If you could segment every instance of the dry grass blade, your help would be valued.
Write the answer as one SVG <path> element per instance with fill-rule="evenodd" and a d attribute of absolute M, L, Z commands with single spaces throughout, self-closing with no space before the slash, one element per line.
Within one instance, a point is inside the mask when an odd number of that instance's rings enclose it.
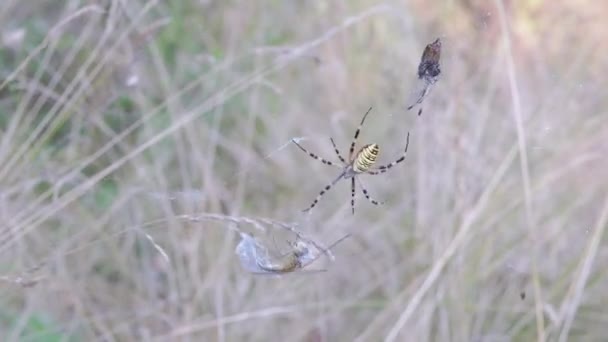
<path fill-rule="evenodd" d="M 593 235 L 590 237 L 588 246 L 587 246 L 585 255 L 582 259 L 577 273 L 577 277 L 573 279 L 569 293 L 569 300 L 565 300 L 563 311 L 560 316 L 563 323 L 560 330 L 559 339 L 560 342 L 568 340 L 570 331 L 575 317 L 580 306 L 584 292 L 584 289 L 592 270 L 593 265 L 597 257 L 598 250 L 604 234 L 605 229 L 608 224 L 608 196 L 606 196 L 602 210 L 593 229 Z"/>
<path fill-rule="evenodd" d="M 608 282 L 605 228 L 608 215 L 608 160 L 608 96 L 608 61 L 597 48 L 608 40 L 607 2 L 589 2 L 584 6 L 563 0 L 553 2 L 457 1 L 448 7 L 418 1 L 276 2 L 271 6 L 249 1 L 104 1 L 7 2 L 0 5 L 0 161 L 0 326 L 0 340 L 216 341 L 299 341 L 604 340 Z M 337 182 L 310 215 L 301 213 L 327 183 L 345 171 L 337 161 L 369 172 L 347 182 Z M 369 106 L 375 107 L 351 152 L 360 151 L 357 164 L 347 157 L 354 130 Z M 326 161 L 320 164 L 303 154 L 293 142 Z M 336 238 L 353 236 L 336 247 Z M 423 106 L 428 115 L 415 115 Z"/>
<path fill-rule="evenodd" d="M 7 248 L 10 244 L 26 234 L 33 229 L 82 196 L 101 180 L 114 172 L 126 163 L 169 136 L 192 121 L 203 113 L 209 112 L 226 101 L 247 89 L 260 78 L 283 69 L 292 61 L 307 51 L 330 39 L 343 30 L 378 12 L 387 10 L 386 6 L 377 6 L 359 15 L 347 19 L 340 25 L 329 30 L 318 38 L 298 46 L 287 56 L 281 56 L 272 65 L 250 75 L 234 83 L 210 98 L 197 108 L 184 115 L 178 120 L 167 128 L 135 148 L 130 152 L 67 193 L 59 199 L 55 205 L 39 213 L 34 214 L 18 223 L 8 231 L 2 232 L 0 236 L 0 251 Z"/>
<path fill-rule="evenodd" d="M 530 174 L 530 170 L 528 158 L 526 136 L 523 125 L 523 116 L 519 90 L 520 88 L 516 76 L 515 68 L 511 46 L 510 28 L 508 26 L 504 5 L 502 0 L 496 0 L 495 3 L 498 9 L 502 37 L 506 56 L 507 72 L 512 103 L 512 114 L 515 122 L 519 153 L 520 168 L 523 182 L 523 194 L 525 206 L 525 214 L 527 227 L 530 233 L 532 273 L 532 280 L 533 284 L 538 338 L 539 341 L 546 341 L 545 325 L 543 311 L 543 297 L 541 291 L 538 266 L 538 241 L 540 241 L 540 237 L 533 213 Z"/>
<path fill-rule="evenodd" d="M 516 151 L 513 147 L 505 157 L 500 166 L 495 172 L 491 181 L 485 188 L 482 194 L 475 205 L 465 217 L 458 230 L 457 234 L 452 240 L 448 247 L 435 264 L 419 288 L 414 295 L 409 301 L 406 307 L 388 333 L 385 340 L 390 341 L 396 340 L 399 334 L 410 317 L 412 316 L 424 297 L 432 286 L 439 278 L 443 269 L 466 240 L 474 224 L 488 204 L 491 197 L 514 159 L 516 155 Z"/>

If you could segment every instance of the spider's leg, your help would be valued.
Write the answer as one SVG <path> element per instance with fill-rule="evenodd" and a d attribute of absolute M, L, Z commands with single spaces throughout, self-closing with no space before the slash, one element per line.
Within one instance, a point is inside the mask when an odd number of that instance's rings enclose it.
<path fill-rule="evenodd" d="M 351 234 L 349 233 L 335 241 L 330 246 L 326 248 L 322 248 L 320 253 L 312 260 L 302 265 L 302 268 L 304 268 L 316 261 L 320 256 L 324 254 L 327 255 L 331 255 L 330 250 L 332 249 L 340 243 L 351 236 Z"/>
<path fill-rule="evenodd" d="M 340 167 L 332 162 L 320 157 L 315 154 L 310 152 L 307 150 L 294 140 L 291 141 L 298 146 L 302 151 L 306 153 L 311 157 L 322 162 L 323 163 L 327 165 Z"/>
<path fill-rule="evenodd" d="M 400 158 L 399 158 L 395 161 L 386 165 L 380 166 L 379 167 L 374 169 L 375 170 L 370 170 L 366 172 L 368 174 L 375 175 L 383 173 L 387 171 L 394 166 L 404 160 L 408 149 L 409 143 L 409 133 L 408 131 L 406 145 L 404 152 Z"/>
<path fill-rule="evenodd" d="M 352 142 L 350 147 L 349 156 L 349 160 L 352 160 L 352 156 L 354 152 L 355 147 L 360 131 L 361 127 L 362 127 L 365 120 L 367 116 L 370 112 L 372 108 L 373 107 L 370 107 L 363 117 L 361 122 L 356 131 Z"/>
<path fill-rule="evenodd" d="M 334 148 L 335 152 L 339 159 L 342 163 L 346 164 L 346 163 L 345 159 L 341 156 L 341 154 L 334 141 L 333 138 L 330 138 L 330 140 Z"/>
<path fill-rule="evenodd" d="M 307 212 L 311 210 L 315 207 L 322 196 L 329 191 L 332 187 L 336 183 L 344 176 L 345 172 L 342 172 L 336 179 L 329 184 L 324 187 L 317 196 L 308 208 L 303 210 L 303 212 Z"/>
<path fill-rule="evenodd" d="M 355 210 L 354 206 L 355 204 L 355 177 L 352 177 L 351 180 L 351 203 L 352 213 L 354 216 Z"/>
<path fill-rule="evenodd" d="M 372 204 L 377 205 L 382 205 L 386 202 L 376 200 L 369 195 L 368 192 L 361 181 L 362 180 L 357 180 L 360 182 L 360 186 L 364 195 Z"/>

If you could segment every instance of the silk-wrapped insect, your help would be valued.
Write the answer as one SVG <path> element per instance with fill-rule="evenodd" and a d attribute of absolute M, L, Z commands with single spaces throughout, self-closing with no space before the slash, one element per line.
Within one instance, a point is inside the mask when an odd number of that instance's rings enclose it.
<path fill-rule="evenodd" d="M 242 267 L 249 272 L 257 274 L 282 274 L 294 272 L 303 269 L 319 258 L 323 254 L 327 254 L 327 251 L 349 236 L 348 234 L 337 241 L 325 250 L 320 250 L 312 244 L 303 240 L 298 240 L 291 245 L 291 250 L 282 256 L 278 257 L 274 257 L 269 253 L 268 249 L 264 246 L 250 234 L 241 233 L 241 239 L 235 250 L 240 260 Z M 319 272 L 325 270 L 315 270 Z"/>

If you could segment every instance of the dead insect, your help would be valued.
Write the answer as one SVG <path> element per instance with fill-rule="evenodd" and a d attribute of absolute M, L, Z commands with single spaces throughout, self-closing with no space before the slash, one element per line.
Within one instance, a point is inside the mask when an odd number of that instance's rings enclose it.
<path fill-rule="evenodd" d="M 299 269 L 303 268 L 305 260 L 312 257 L 312 255 L 306 243 L 297 240 L 292 246 L 293 250 L 289 252 L 279 260 L 274 261 L 274 262 L 257 260 L 257 266 L 264 271 L 274 273 L 286 273 L 293 272 Z"/>
<path fill-rule="evenodd" d="M 241 233 L 241 240 L 237 246 L 235 251 L 239 258 L 244 269 L 252 273 L 259 274 L 281 274 L 294 272 L 306 267 L 316 260 L 323 254 L 327 254 L 327 251 L 332 248 L 345 239 L 351 235 L 349 233 L 335 242 L 329 247 L 323 250 L 319 250 L 313 245 L 301 240 L 296 241 L 295 243 L 291 244 L 292 250 L 286 254 L 279 258 L 272 258 L 269 253 L 266 247 L 262 246 L 252 235 Z M 325 270 L 316 270 L 320 272 Z"/>
<path fill-rule="evenodd" d="M 439 63 L 441 54 L 441 42 L 439 38 L 426 46 L 422 55 L 417 74 L 418 78 L 415 84 L 415 87 L 410 96 L 408 103 L 412 103 L 407 108 L 407 110 L 411 110 L 415 106 L 422 103 L 427 94 L 430 92 L 432 85 L 438 81 L 441 72 Z M 419 117 L 422 113 L 422 105 L 418 112 Z"/>

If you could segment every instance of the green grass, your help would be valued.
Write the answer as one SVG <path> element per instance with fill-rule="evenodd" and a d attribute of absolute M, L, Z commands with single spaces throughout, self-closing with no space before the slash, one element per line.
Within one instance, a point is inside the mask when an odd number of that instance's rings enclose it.
<path fill-rule="evenodd" d="M 16 322 L 10 318 L 8 324 L 13 326 L 17 326 L 21 325 L 21 334 L 17 336 L 12 336 L 20 341 L 37 342 L 41 341 L 48 342 L 71 341 L 77 341 L 77 334 L 68 334 L 62 333 L 56 325 L 47 318 L 43 317 L 40 315 L 35 315 L 30 317 L 24 322 Z M 18 315 L 6 315 L 9 317 L 18 317 Z"/>
<path fill-rule="evenodd" d="M 606 58 L 595 52 L 608 35 L 603 22 L 608 6 L 595 2 L 577 7 L 565 1 L 503 6 L 500 1 L 466 5 L 456 2 L 388 1 L 380 6 L 365 0 L 334 2 L 150 2 L 109 0 L 98 6 L 89 2 L 11 3 L 0 5 L 3 20 L 0 62 L 0 339 L 27 341 L 255 340 L 466 341 L 601 340 L 605 337 L 606 264 L 604 227 L 608 218 L 608 185 L 605 152 L 608 139 Z M 358 143 L 379 143 L 382 165 L 401 154 L 406 133 L 412 134 L 406 161 L 383 175 L 362 178 L 371 195 L 388 203 L 374 208 L 358 191 L 355 216 L 351 215 L 349 182 L 339 181 L 308 217 L 301 212 L 339 171 L 309 158 L 288 141 L 298 136 L 309 150 L 337 162 L 329 137 L 333 137 L 344 155 L 363 112 L 373 106 Z M 299 231 L 324 246 L 347 234 L 353 235 L 334 248 L 335 262 L 323 257 L 315 266 L 327 272 L 255 277 L 242 269 L 234 252 L 239 232 L 254 233 L 274 251 L 286 251 L 295 234 L 267 223 L 255 226 L 260 217 L 297 224 Z M 441 79 L 426 100 L 422 117 L 404 110 L 423 47 L 440 35 L 443 42 Z M 565 25 L 553 24 L 566 13 Z"/>

